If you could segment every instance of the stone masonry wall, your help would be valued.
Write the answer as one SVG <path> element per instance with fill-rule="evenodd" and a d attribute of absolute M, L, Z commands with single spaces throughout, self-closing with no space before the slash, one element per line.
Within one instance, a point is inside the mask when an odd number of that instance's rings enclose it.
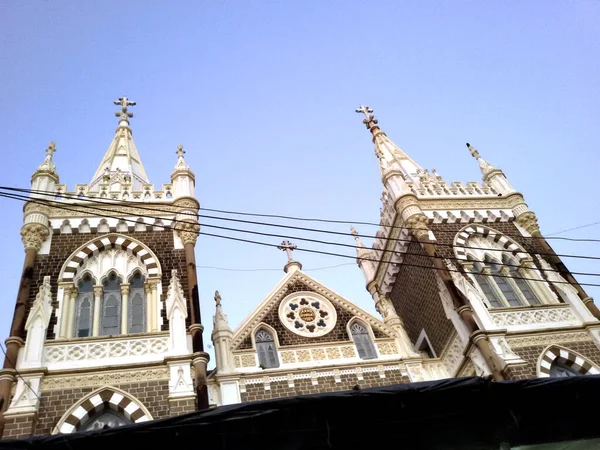
<path fill-rule="evenodd" d="M 265 389 L 263 384 L 250 384 L 246 385 L 246 392 L 241 394 L 242 402 L 261 400 L 301 395 L 334 392 L 339 391 L 350 390 L 356 387 L 365 388 L 408 383 L 410 382 L 408 377 L 402 375 L 400 371 L 385 371 L 386 378 L 381 378 L 378 372 L 371 372 L 363 373 L 363 380 L 359 381 L 355 375 L 340 375 L 340 382 L 336 382 L 333 377 L 328 377 L 318 378 L 318 385 L 313 385 L 311 379 L 304 379 L 294 380 L 294 387 L 290 388 L 287 381 L 275 382 L 271 382 L 269 391 Z"/>
<path fill-rule="evenodd" d="M 540 355 L 549 345 L 539 345 L 537 346 L 519 347 L 512 350 L 528 363 L 509 367 L 506 374 L 508 379 L 516 379 L 537 378 L 537 362 Z M 592 340 L 580 342 L 556 342 L 556 344 L 578 353 L 587 358 L 600 367 L 600 350 Z"/>
<path fill-rule="evenodd" d="M 109 233 L 79 233 L 75 229 L 72 234 L 61 234 L 56 231 L 52 238 L 51 247 L 48 255 L 38 255 L 35 264 L 29 300 L 27 306 L 27 315 L 43 281 L 43 276 L 51 275 L 51 282 L 53 299 L 55 299 L 58 291 L 58 276 L 65 261 L 75 250 L 89 241 Z M 166 297 L 172 269 L 177 269 L 184 291 L 187 292 L 188 284 L 184 249 L 174 249 L 174 241 L 173 232 L 169 230 L 164 231 L 144 231 L 125 233 L 120 233 L 138 240 L 148 246 L 157 256 L 162 268 L 162 300 Z M 57 322 L 57 317 L 53 311 L 48 330 L 48 339 L 54 339 L 54 327 Z M 162 330 L 168 330 L 168 322 L 166 318 L 166 311 L 163 304 L 161 313 L 163 320 Z M 188 322 L 192 319 L 188 304 Z M 55 301 L 54 308 L 58 306 Z"/>
<path fill-rule="evenodd" d="M 409 244 L 406 255 L 401 265 L 393 288 L 390 294 L 390 298 L 398 314 L 404 321 L 407 332 L 413 343 L 417 340 L 422 329 L 425 330 L 437 355 L 441 354 L 448 340 L 454 332 L 454 328 L 450 320 L 446 318 L 440 297 L 435 273 L 431 260 L 419 242 L 414 241 Z M 414 266 L 425 266 L 426 268 Z"/>
<path fill-rule="evenodd" d="M 46 434 L 50 434 L 58 422 L 67 411 L 76 403 L 88 394 L 98 389 L 98 387 L 80 388 L 64 389 L 42 392 L 40 406 L 37 423 L 35 430 L 35 435 Z M 114 386 L 132 395 L 138 399 L 148 410 L 154 419 L 159 419 L 168 417 L 178 413 L 171 413 L 169 409 L 168 394 L 168 380 L 157 380 L 144 382 L 126 383 Z"/>

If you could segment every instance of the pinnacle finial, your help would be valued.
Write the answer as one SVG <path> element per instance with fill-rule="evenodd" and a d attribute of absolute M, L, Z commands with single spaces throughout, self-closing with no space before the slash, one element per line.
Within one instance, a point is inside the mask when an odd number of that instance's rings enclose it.
<path fill-rule="evenodd" d="M 47 149 L 45 150 L 47 155 L 49 155 L 51 158 L 56 151 L 56 146 L 54 141 L 51 141 Z"/>
<path fill-rule="evenodd" d="M 220 307 L 221 306 L 221 302 L 222 298 L 218 290 L 216 290 L 214 296 L 215 304 L 216 302 L 216 307 Z"/>
<path fill-rule="evenodd" d="M 468 143 L 466 143 L 466 145 L 469 150 L 471 154 L 474 158 L 479 159 L 480 157 L 480 155 L 477 149 L 472 146 Z"/>
<path fill-rule="evenodd" d="M 176 153 L 178 157 L 183 158 L 184 154 L 186 153 L 183 149 L 183 144 L 182 146 L 181 144 L 177 146 L 177 150 Z"/>
<path fill-rule="evenodd" d="M 367 106 L 361 105 L 355 111 L 355 112 L 364 114 L 365 115 L 365 119 L 363 119 L 363 122 L 368 129 L 372 129 L 377 123 L 378 125 L 378 120 L 374 117 L 373 113 L 373 109 Z"/>
<path fill-rule="evenodd" d="M 135 106 L 137 102 L 130 101 L 125 95 L 124 97 L 120 97 L 117 101 L 113 101 L 115 105 L 121 106 L 121 110 L 116 112 L 115 111 L 115 116 L 121 118 L 119 119 L 124 121 L 128 122 L 128 119 L 133 117 L 133 113 L 128 111 L 128 106 Z"/>
<path fill-rule="evenodd" d="M 351 232 L 353 236 L 358 237 L 358 233 L 356 229 L 352 226 L 351 227 L 350 226 Z"/>

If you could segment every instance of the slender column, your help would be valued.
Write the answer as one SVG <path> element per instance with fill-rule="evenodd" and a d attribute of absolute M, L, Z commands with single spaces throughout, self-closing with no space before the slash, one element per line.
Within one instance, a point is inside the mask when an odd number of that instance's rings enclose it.
<path fill-rule="evenodd" d="M 102 298 L 103 292 L 103 288 L 100 284 L 99 286 L 94 286 L 93 291 L 94 289 L 94 298 L 93 319 L 92 336 L 99 336 L 100 330 L 101 314 Z"/>
<path fill-rule="evenodd" d="M 74 336 L 73 332 L 75 313 L 76 307 L 76 303 L 78 292 L 77 288 L 73 287 L 71 292 L 68 312 L 67 325 L 66 338 L 73 338 Z"/>
<path fill-rule="evenodd" d="M 120 287 L 121 289 L 122 304 L 121 311 L 122 316 L 121 317 L 121 334 L 128 334 L 128 296 L 130 292 L 130 285 L 127 283 L 122 283 Z"/>
<path fill-rule="evenodd" d="M 151 326 L 149 327 L 149 331 L 154 332 L 159 330 L 158 317 L 158 286 L 159 280 L 156 278 L 152 279 L 149 279 L 148 282 L 150 289 L 150 302 L 151 322 Z"/>
<path fill-rule="evenodd" d="M 153 326 L 152 322 L 153 318 L 152 313 L 152 289 L 150 283 L 146 282 L 144 285 L 146 301 L 146 331 L 149 332 L 152 330 Z"/>
<path fill-rule="evenodd" d="M 11 391 L 14 380 L 14 372 L 18 354 L 20 348 L 23 344 L 24 330 L 26 319 L 26 304 L 29 297 L 33 275 L 34 265 L 38 251 L 49 234 L 48 228 L 38 223 L 30 223 L 23 226 L 21 234 L 25 249 L 25 258 L 11 327 L 10 336 L 5 342 L 6 346 L 6 354 L 2 371 L 0 371 L 0 412 L 4 412 L 8 408 Z"/>
<path fill-rule="evenodd" d="M 71 313 L 71 309 L 73 309 L 73 303 L 74 297 L 76 290 L 74 287 L 73 283 L 66 283 L 61 285 L 63 292 L 61 320 L 61 324 L 59 334 L 59 338 L 63 339 L 69 337 L 68 331 L 69 327 L 69 318 Z"/>

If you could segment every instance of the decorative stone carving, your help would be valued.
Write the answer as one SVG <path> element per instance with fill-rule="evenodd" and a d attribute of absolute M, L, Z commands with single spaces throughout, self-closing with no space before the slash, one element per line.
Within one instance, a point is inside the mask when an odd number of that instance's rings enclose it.
<path fill-rule="evenodd" d="M 521 337 L 509 338 L 507 340 L 509 344 L 512 348 L 545 345 L 553 344 L 557 342 L 567 343 L 572 342 L 576 342 L 589 341 L 590 338 L 587 332 L 580 332 L 566 333 L 554 334 L 534 335 Z"/>
<path fill-rule="evenodd" d="M 69 388 L 74 388 L 93 387 L 109 385 L 118 385 L 126 383 L 145 381 L 164 380 L 169 379 L 169 371 L 166 367 L 162 368 L 128 371 L 105 372 L 88 375 L 73 375 L 54 377 L 44 377 L 40 388 L 44 391 Z"/>
<path fill-rule="evenodd" d="M 335 326 L 337 319 L 337 313 L 330 301 L 323 297 L 310 292 L 296 292 L 286 297 L 280 304 L 279 309 L 279 320 L 291 331 L 299 335 L 309 337 L 315 337 L 324 335 L 330 332 Z"/>
<path fill-rule="evenodd" d="M 380 355 L 393 355 L 398 353 L 395 343 L 387 342 L 389 343 L 379 343 L 377 344 L 379 351 Z"/>
<path fill-rule="evenodd" d="M 33 249 L 38 253 L 43 243 L 49 235 L 49 231 L 47 227 L 43 225 L 34 223 L 29 223 L 24 225 L 20 232 L 24 246 L 25 250 Z"/>
<path fill-rule="evenodd" d="M 184 245 L 190 243 L 195 246 L 200 230 L 200 226 L 198 223 L 188 222 L 179 222 L 176 226 L 177 232 L 179 237 Z"/>
<path fill-rule="evenodd" d="M 39 407 L 40 390 L 40 386 L 42 375 L 34 375 L 30 376 L 20 377 L 17 383 L 15 393 L 9 408 L 6 414 L 11 414 L 33 412 L 37 411 Z"/>
<path fill-rule="evenodd" d="M 169 347 L 170 351 L 176 354 L 183 354 L 188 352 L 185 321 L 187 317 L 187 304 L 180 281 L 177 274 L 177 270 L 173 269 L 166 300 L 166 307 L 167 317 L 169 321 Z"/>
<path fill-rule="evenodd" d="M 518 325 L 545 324 L 549 324 L 563 322 L 570 322 L 575 326 L 577 320 L 569 307 L 562 307 L 558 308 L 544 308 L 529 310 L 491 312 L 490 315 L 494 323 L 498 326 L 504 327 Z"/>
<path fill-rule="evenodd" d="M 537 232 L 538 234 L 540 231 L 536 215 L 532 211 L 528 211 L 517 216 L 516 219 L 517 223 L 523 227 L 528 233 L 532 235 Z"/>
<path fill-rule="evenodd" d="M 46 333 L 52 311 L 52 297 L 50 281 L 50 276 L 45 276 L 41 286 L 29 313 L 25 326 L 27 333 L 27 339 L 25 343 L 24 356 L 21 367 L 33 368 L 34 367 L 42 367 L 42 360 L 44 344 L 46 337 Z"/>
<path fill-rule="evenodd" d="M 418 214 L 414 214 L 405 221 L 405 225 L 409 230 L 416 238 L 420 240 L 424 237 L 428 236 L 429 229 L 428 224 L 429 220 L 424 214 L 420 213 Z"/>

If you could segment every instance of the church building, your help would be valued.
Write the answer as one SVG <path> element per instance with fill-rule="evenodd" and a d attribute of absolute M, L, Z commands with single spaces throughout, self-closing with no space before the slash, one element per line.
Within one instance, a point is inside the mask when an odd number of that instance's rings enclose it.
<path fill-rule="evenodd" d="M 284 240 L 280 247 L 289 256 L 282 278 L 242 323 L 232 328 L 225 313 L 236 301 L 216 294 L 212 331 L 216 369 L 207 372 L 209 356 L 204 350 L 194 247 L 200 231 L 194 174 L 185 161 L 183 146 L 178 146 L 170 182 L 157 187 L 149 181 L 132 137 L 130 107 L 136 104 L 123 97 L 114 103 L 119 107 L 116 133 L 92 180 L 70 191 L 60 181 L 53 158 L 54 142 L 47 148 L 45 159 L 32 176 L 30 197 L 25 205 L 21 235 L 26 255 L 0 381 L 0 427 L 2 438 L 80 432 L 165 418 L 211 407 L 258 400 L 476 375 L 500 381 L 529 378 L 575 376 L 600 373 L 600 311 L 542 236 L 535 215 L 501 170 L 484 160 L 473 146 L 466 144 L 482 173 L 481 182 L 447 183 L 436 172 L 423 169 L 393 143 L 379 127 L 370 107 L 357 109 L 372 137 L 383 183 L 380 225 L 373 248 L 363 246 L 359 232 L 352 228 L 347 236 L 355 242 L 358 265 L 380 317 L 374 317 L 303 271 L 301 263 L 292 258 L 293 244 Z"/>

